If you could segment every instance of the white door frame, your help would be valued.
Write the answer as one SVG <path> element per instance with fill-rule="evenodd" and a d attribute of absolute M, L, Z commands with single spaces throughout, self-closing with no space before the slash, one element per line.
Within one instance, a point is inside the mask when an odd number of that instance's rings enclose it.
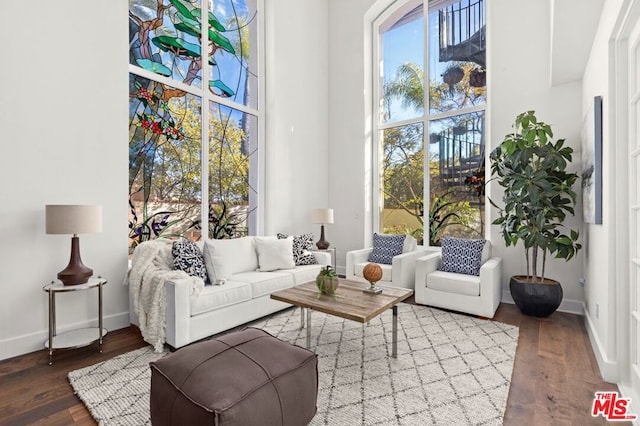
<path fill-rule="evenodd" d="M 616 339 L 618 375 L 618 385 L 623 395 L 631 399 L 632 413 L 640 413 L 640 383 L 632 377 L 639 376 L 638 368 L 640 343 L 639 339 L 640 331 L 640 287 L 630 284 L 636 275 L 631 257 L 637 256 L 638 228 L 630 219 L 635 212 L 634 207 L 639 201 L 637 195 L 637 164 L 632 163 L 636 159 L 632 156 L 637 143 L 631 139 L 640 125 L 637 115 L 632 114 L 630 91 L 638 80 L 632 73 L 639 73 L 629 60 L 633 48 L 639 48 L 637 37 L 633 46 L 629 45 L 629 37 L 640 24 L 640 1 L 625 0 L 620 10 L 619 19 L 614 29 L 611 43 L 612 59 L 610 67 L 609 93 L 612 95 L 609 104 L 609 113 L 611 128 L 609 139 L 615 172 L 610 174 L 615 183 L 616 192 L 625 196 L 615 196 L 615 211 L 611 218 L 615 220 L 615 281 L 608 284 L 617 287 L 615 302 L 616 306 Z M 640 87 L 636 87 L 634 92 L 639 93 Z"/>

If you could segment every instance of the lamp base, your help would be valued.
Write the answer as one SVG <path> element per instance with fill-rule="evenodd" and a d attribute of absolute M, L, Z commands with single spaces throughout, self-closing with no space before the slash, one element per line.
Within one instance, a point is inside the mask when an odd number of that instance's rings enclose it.
<path fill-rule="evenodd" d="M 325 238 L 324 231 L 324 225 L 321 225 L 321 233 L 320 238 L 317 242 L 316 245 L 319 250 L 326 250 L 329 248 L 330 244 Z"/>
<path fill-rule="evenodd" d="M 379 287 L 377 287 L 375 282 L 370 282 L 370 287 L 364 289 L 361 291 L 368 293 L 374 294 L 378 294 L 382 293 L 383 289 Z"/>
<path fill-rule="evenodd" d="M 57 277 L 65 286 L 82 284 L 86 283 L 93 274 L 93 270 L 83 264 L 80 256 L 79 243 L 79 237 L 75 236 L 72 237 L 71 252 L 69 263 L 64 269 L 57 274 Z"/>

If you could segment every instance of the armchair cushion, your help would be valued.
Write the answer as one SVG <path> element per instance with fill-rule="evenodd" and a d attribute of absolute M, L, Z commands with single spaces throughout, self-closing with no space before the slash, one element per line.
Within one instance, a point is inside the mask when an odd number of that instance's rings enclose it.
<path fill-rule="evenodd" d="M 373 240 L 373 249 L 368 258 L 368 261 L 381 264 L 392 264 L 393 257 L 402 254 L 405 240 L 405 235 L 389 235 L 374 233 Z"/>
<path fill-rule="evenodd" d="M 382 270 L 382 276 L 379 280 L 390 282 L 392 281 L 392 265 L 383 264 L 379 264 Z M 354 275 L 364 278 L 363 271 L 364 267 L 370 262 L 361 262 L 363 263 L 358 263 L 354 265 Z"/>
<path fill-rule="evenodd" d="M 437 269 L 440 271 L 479 276 L 483 252 L 486 240 L 482 239 L 473 240 L 448 237 L 442 237 L 442 261 Z"/>
<path fill-rule="evenodd" d="M 480 278 L 472 275 L 460 274 L 448 272 L 436 271 L 427 275 L 427 288 L 434 290 L 442 291 L 450 293 L 459 294 L 469 296 L 480 296 Z"/>

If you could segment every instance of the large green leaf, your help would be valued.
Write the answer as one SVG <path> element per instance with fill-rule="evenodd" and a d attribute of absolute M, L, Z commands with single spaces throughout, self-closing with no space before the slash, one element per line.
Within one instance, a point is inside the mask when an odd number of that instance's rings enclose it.
<path fill-rule="evenodd" d="M 181 16 L 181 21 L 175 24 L 175 28 L 180 31 L 182 31 L 195 37 L 200 38 L 201 32 L 200 23 L 194 20 Z"/>
<path fill-rule="evenodd" d="M 180 38 L 169 36 L 158 36 L 152 39 L 152 43 L 164 51 L 177 51 L 177 55 L 184 55 L 196 58 L 200 58 L 200 46 L 192 43 L 187 42 Z"/>
<path fill-rule="evenodd" d="M 235 50 L 227 38 L 217 32 L 210 29 L 209 32 L 209 39 L 215 44 L 232 54 L 235 54 Z"/>
<path fill-rule="evenodd" d="M 222 92 L 224 96 L 229 97 L 233 96 L 235 93 L 233 90 L 226 85 L 220 80 L 214 80 L 209 82 L 209 86 L 212 88 L 216 88 L 222 91 Z"/>
<path fill-rule="evenodd" d="M 179 0 L 169 0 L 172 5 L 185 17 L 194 20 L 196 20 L 196 18 L 186 6 Z"/>
<path fill-rule="evenodd" d="M 208 17 L 208 21 L 210 26 L 221 32 L 225 32 L 226 28 L 222 25 L 216 16 L 210 11 L 209 10 Z"/>
<path fill-rule="evenodd" d="M 148 59 L 137 59 L 136 61 L 139 66 L 149 71 L 168 77 L 172 75 L 172 71 L 167 67 L 160 63 L 152 61 Z"/>

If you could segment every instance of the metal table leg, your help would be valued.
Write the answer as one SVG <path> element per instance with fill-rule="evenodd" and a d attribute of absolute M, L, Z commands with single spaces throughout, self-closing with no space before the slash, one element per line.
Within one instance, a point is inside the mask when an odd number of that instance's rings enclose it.
<path fill-rule="evenodd" d="M 306 347 L 310 349 L 311 333 L 311 309 L 307 307 L 307 326 Z"/>
<path fill-rule="evenodd" d="M 392 306 L 392 314 L 393 318 L 392 325 L 392 356 L 393 358 L 397 358 L 397 324 L 398 312 L 397 305 Z"/>
<path fill-rule="evenodd" d="M 305 327 L 305 323 L 304 314 L 305 314 L 304 310 L 305 308 L 301 306 L 300 309 L 300 329 L 302 329 Z"/>
<path fill-rule="evenodd" d="M 55 295 L 53 291 L 48 291 L 49 301 L 49 340 L 48 344 L 49 348 L 49 360 L 48 364 L 52 366 L 53 346 L 53 342 L 55 323 L 55 303 L 54 299 Z"/>
<path fill-rule="evenodd" d="M 103 286 L 102 281 L 98 287 L 98 301 L 99 307 L 98 305 L 99 335 L 99 353 L 102 353 L 103 333 L 102 334 L 103 328 Z"/>

